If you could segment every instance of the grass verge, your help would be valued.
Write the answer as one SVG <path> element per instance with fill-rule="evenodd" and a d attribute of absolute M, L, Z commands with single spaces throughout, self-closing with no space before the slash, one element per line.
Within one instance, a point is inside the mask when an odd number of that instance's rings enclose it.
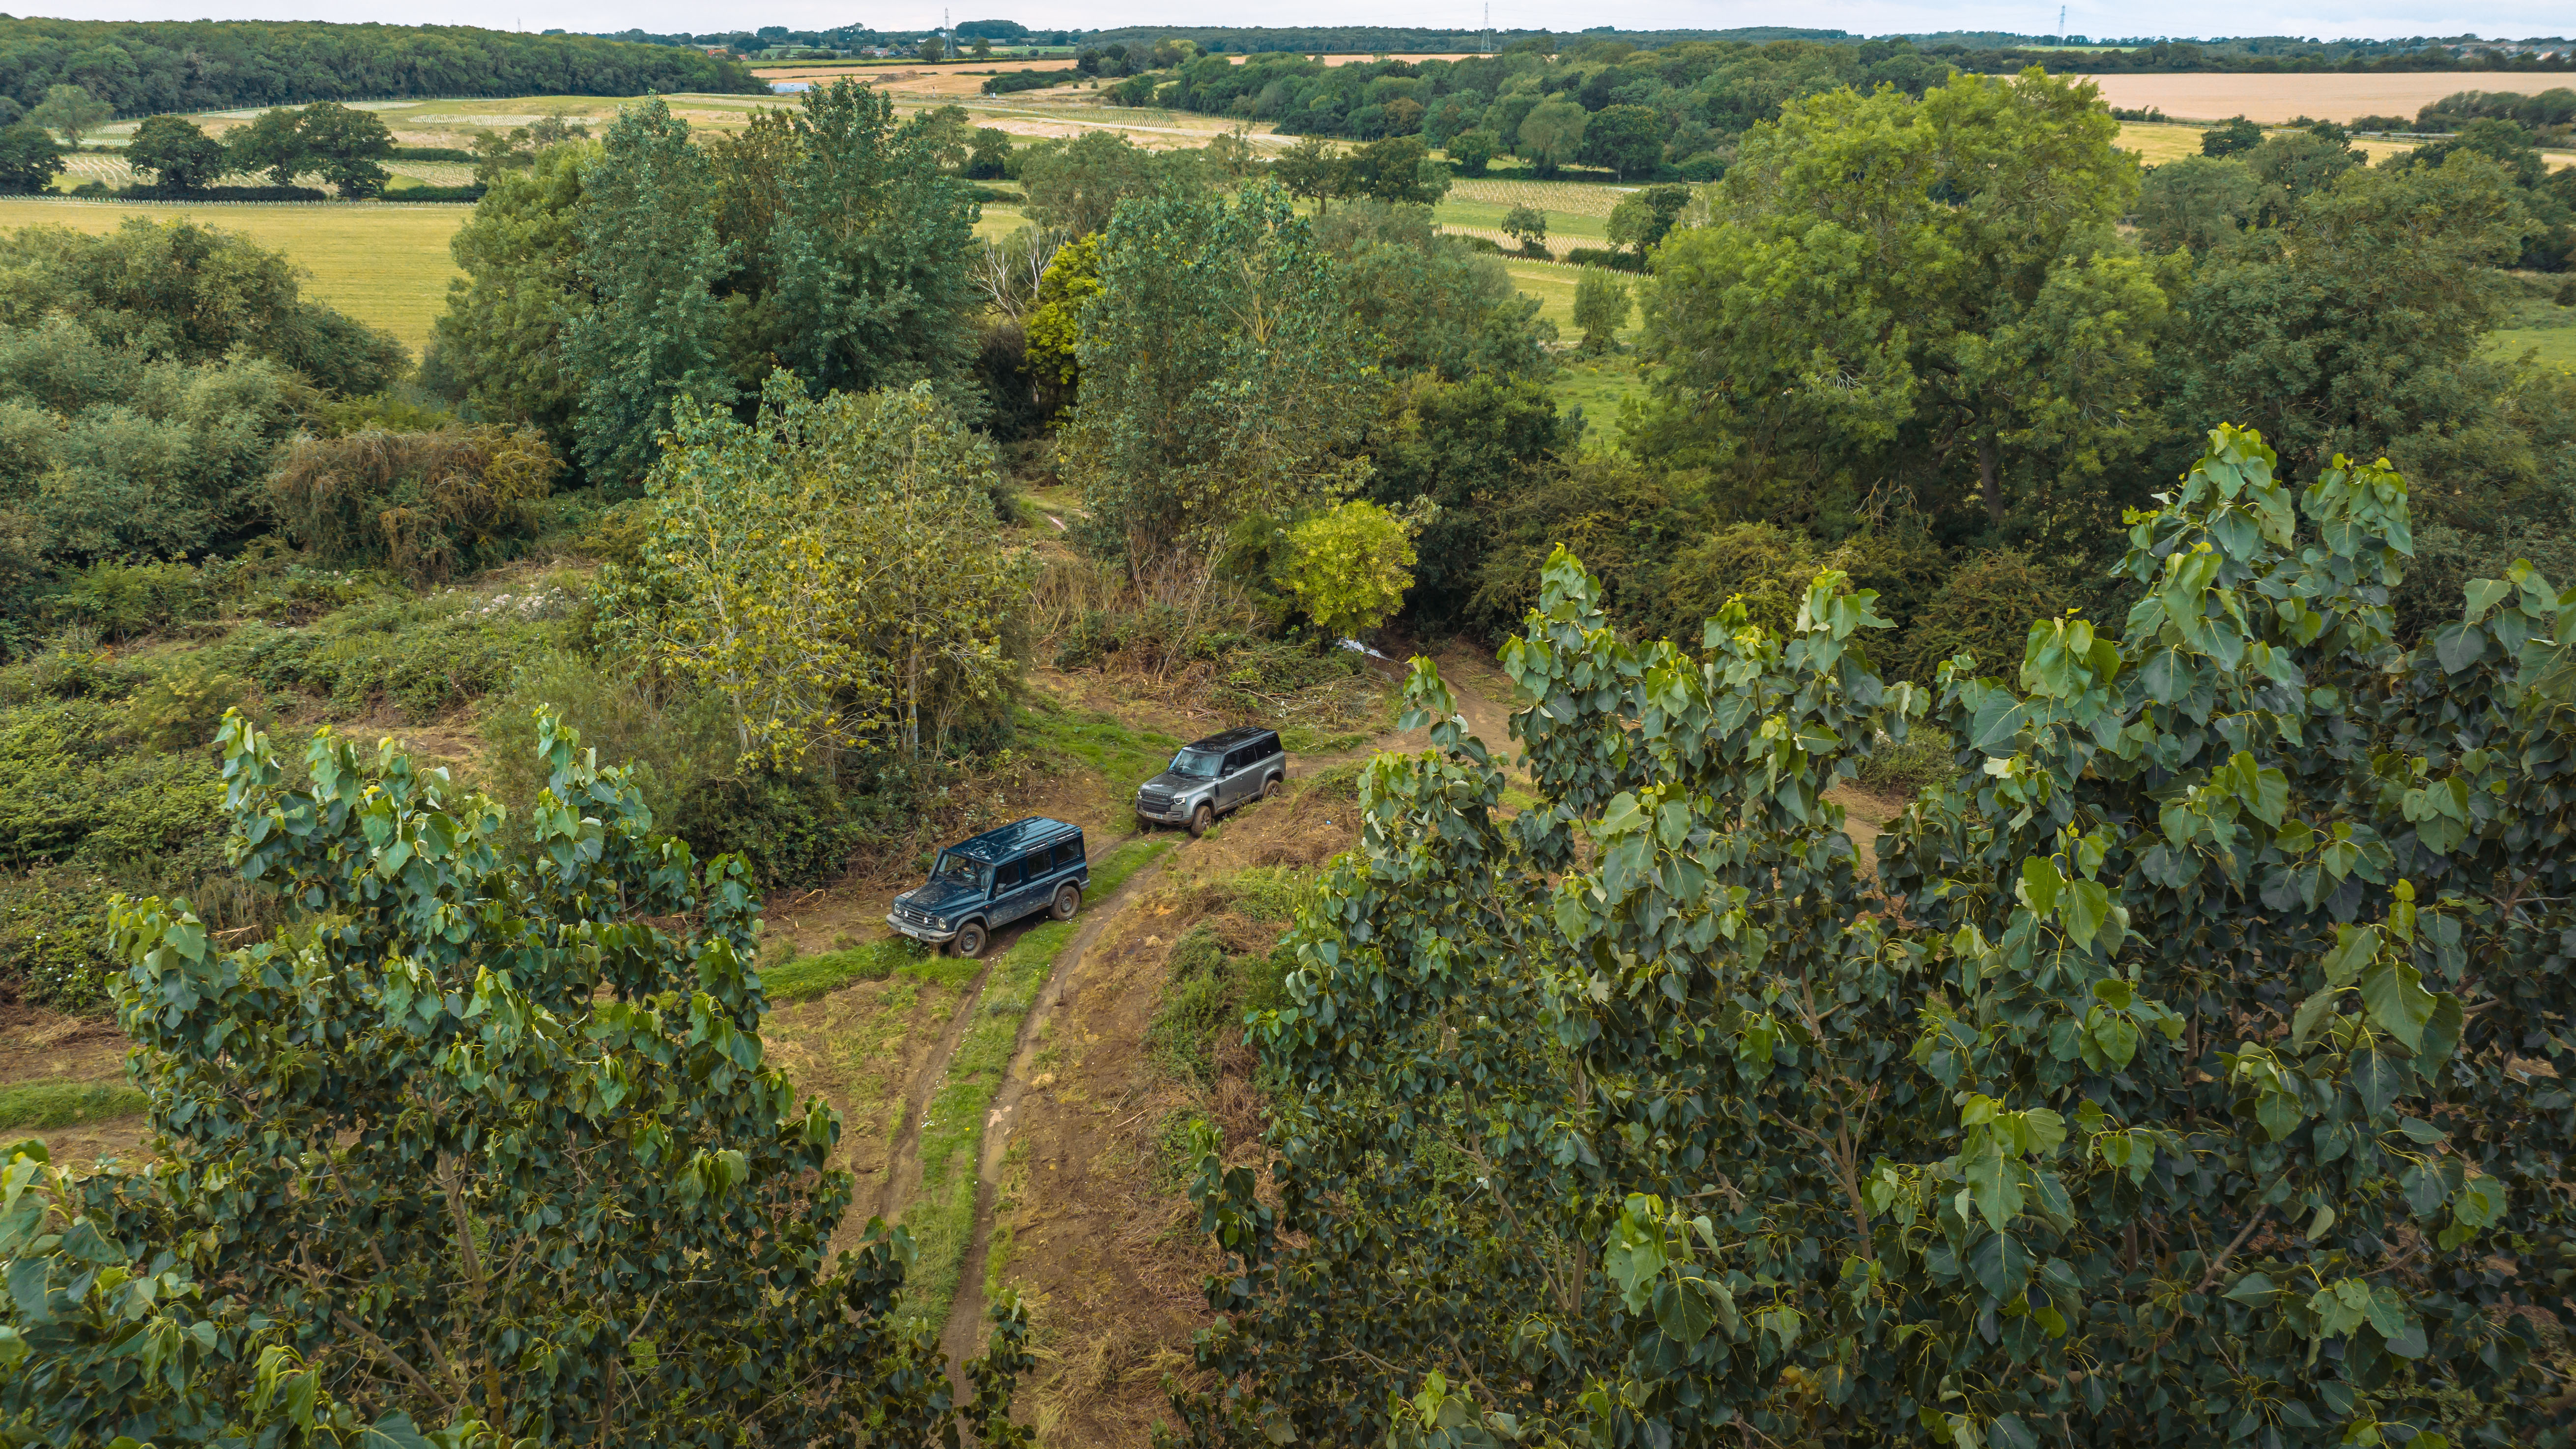
<path fill-rule="evenodd" d="M 1005 1077 L 1020 1028 L 1053 964 L 1078 929 L 1077 921 L 1049 921 L 1025 932 L 993 964 L 974 1015 L 925 1114 L 919 1145 L 923 1170 L 918 1198 L 903 1211 L 918 1252 L 907 1282 L 907 1300 L 931 1323 L 946 1321 L 971 1241 L 981 1141 L 991 1104 Z M 1173 847 L 1173 839 L 1128 841 L 1092 869 L 1088 902 L 1104 902 L 1135 873 Z"/>
<path fill-rule="evenodd" d="M 786 1004 L 813 999 L 854 981 L 882 981 L 898 970 L 932 960 L 927 948 L 905 937 L 892 936 L 848 949 L 798 958 L 762 972 L 764 985 L 772 1004 Z"/>
<path fill-rule="evenodd" d="M 52 1129 L 144 1113 L 149 1107 L 149 1096 L 128 1086 L 110 1083 L 28 1083 L 0 1088 L 0 1130 L 21 1128 Z"/>

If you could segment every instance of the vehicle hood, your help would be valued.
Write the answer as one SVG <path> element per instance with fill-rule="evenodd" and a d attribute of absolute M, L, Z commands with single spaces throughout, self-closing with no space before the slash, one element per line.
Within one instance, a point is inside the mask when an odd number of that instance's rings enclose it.
<path fill-rule="evenodd" d="M 1196 789 L 1214 784 L 1215 780 L 1186 777 L 1166 770 L 1149 780 L 1139 789 L 1156 789 L 1176 797 L 1187 794 Z"/>
<path fill-rule="evenodd" d="M 983 903 L 983 894 L 964 882 L 935 880 L 912 889 L 897 898 L 897 902 L 936 915 L 953 914 Z"/>

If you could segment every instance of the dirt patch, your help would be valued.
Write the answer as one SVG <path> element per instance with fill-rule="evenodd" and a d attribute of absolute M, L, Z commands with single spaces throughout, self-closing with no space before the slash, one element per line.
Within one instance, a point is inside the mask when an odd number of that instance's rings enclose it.
<path fill-rule="evenodd" d="M 107 1019 L 65 1015 L 17 1001 L 0 1002 L 0 1087 L 37 1083 L 75 1085 L 106 1083 L 122 1086 L 127 1083 L 126 1057 L 132 1043 Z M 21 1127 L 0 1129 L 0 1141 L 36 1140 L 44 1143 L 53 1162 L 81 1169 L 105 1156 L 132 1161 L 143 1156 L 142 1145 L 148 1134 L 148 1119 L 138 1115 L 93 1120 L 58 1128 Z"/>
<path fill-rule="evenodd" d="M 46 1082 L 75 1083 L 125 1080 L 125 1058 L 131 1044 L 110 1019 L 65 1015 L 21 1002 L 0 1003 L 0 1085 Z"/>
<path fill-rule="evenodd" d="M 1199 1279 L 1216 1265 L 1213 1252 L 1197 1237 L 1184 1186 L 1164 1163 L 1164 1120 L 1190 1103 L 1186 1090 L 1160 1077 L 1145 1056 L 1145 1037 L 1162 994 L 1174 924 L 1155 909 L 1139 908 L 1108 927 L 1067 989 L 1032 1057 L 1012 1151 L 1026 1175 L 1015 1210 L 1006 1215 L 1011 1247 L 1002 1278 L 1018 1287 L 1030 1304 L 1040 1368 L 1024 1382 L 1022 1401 L 1044 1444 L 1141 1444 L 1168 1409 L 1159 1383 L 1165 1373 L 1187 1374 L 1190 1336 L 1209 1319 Z"/>

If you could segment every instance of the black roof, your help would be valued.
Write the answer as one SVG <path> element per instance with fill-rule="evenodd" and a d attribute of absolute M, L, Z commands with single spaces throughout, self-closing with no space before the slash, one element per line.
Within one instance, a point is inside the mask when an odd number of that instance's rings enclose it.
<path fill-rule="evenodd" d="M 1029 817 L 983 833 L 950 847 L 954 851 L 985 863 L 998 863 L 1012 859 L 1033 848 L 1052 844 L 1062 838 L 1079 834 L 1079 826 L 1045 817 Z"/>
<path fill-rule="evenodd" d="M 1246 726 L 1229 729 L 1193 742 L 1188 748 L 1207 751 L 1226 751 L 1238 746 L 1267 738 L 1275 732 L 1267 728 Z"/>

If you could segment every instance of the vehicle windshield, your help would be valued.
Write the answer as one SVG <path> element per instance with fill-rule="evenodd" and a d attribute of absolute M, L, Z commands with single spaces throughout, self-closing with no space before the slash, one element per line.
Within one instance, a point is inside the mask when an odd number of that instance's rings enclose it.
<path fill-rule="evenodd" d="M 946 879 L 982 888 L 988 876 L 989 867 L 982 863 L 960 853 L 952 851 L 942 853 L 933 872 L 934 879 Z"/>
<path fill-rule="evenodd" d="M 1184 748 L 1173 758 L 1168 772 L 1185 778 L 1200 779 L 1214 778 L 1219 774 L 1223 759 L 1223 754 Z"/>

